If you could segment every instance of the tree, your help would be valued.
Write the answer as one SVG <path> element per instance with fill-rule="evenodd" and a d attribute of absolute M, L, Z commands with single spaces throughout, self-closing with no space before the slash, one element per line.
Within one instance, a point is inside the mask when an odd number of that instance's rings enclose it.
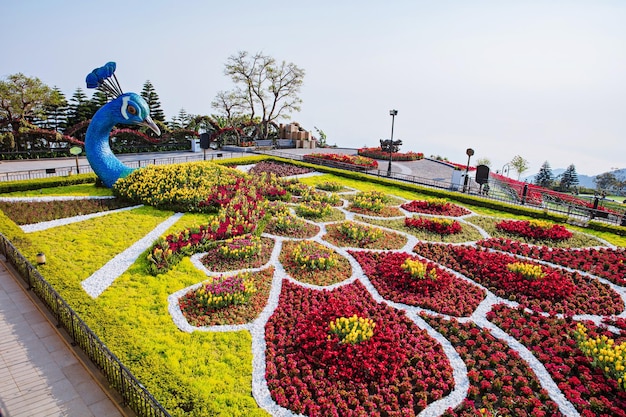
<path fill-rule="evenodd" d="M 93 115 L 92 111 L 92 107 L 89 99 L 85 93 L 81 88 L 77 88 L 69 102 L 67 120 L 68 126 L 74 126 L 80 123 L 91 119 Z"/>
<path fill-rule="evenodd" d="M 597 190 L 602 191 L 606 191 L 610 189 L 619 185 L 619 181 L 615 175 L 611 172 L 607 172 L 596 176 L 593 181 L 596 185 Z"/>
<path fill-rule="evenodd" d="M 562 191 L 568 191 L 572 187 L 578 185 L 579 181 L 574 164 L 570 164 L 566 169 L 561 176 L 560 187 Z"/>
<path fill-rule="evenodd" d="M 538 173 L 535 178 L 534 183 L 539 186 L 548 188 L 551 187 L 554 181 L 554 176 L 548 161 L 545 161 L 541 167 Z"/>
<path fill-rule="evenodd" d="M 68 103 L 62 91 L 57 87 L 53 87 L 53 94 L 57 96 L 52 103 L 50 103 L 44 106 L 45 115 L 40 124 L 43 128 L 57 131 L 64 130 L 67 125 L 67 121 Z"/>
<path fill-rule="evenodd" d="M 172 117 L 171 121 L 168 123 L 169 127 L 173 130 L 178 129 L 186 129 L 192 120 L 193 116 L 186 112 L 185 108 L 181 108 L 177 116 Z"/>
<path fill-rule="evenodd" d="M 529 166 L 529 165 L 528 161 L 519 155 L 517 155 L 510 161 L 510 165 L 515 169 L 518 174 L 518 180 L 519 180 L 522 173 L 528 170 Z"/>
<path fill-rule="evenodd" d="M 294 64 L 283 61 L 279 64 L 274 58 L 260 53 L 250 56 L 248 52 L 242 51 L 229 57 L 225 66 L 225 75 L 229 76 L 236 85 L 235 90 L 228 92 L 220 92 L 212 104 L 217 109 L 230 117 L 240 112 L 248 111 L 250 120 L 254 121 L 257 115 L 260 119 L 259 128 L 255 136 L 261 139 L 268 139 L 270 131 L 270 124 L 281 118 L 288 119 L 290 112 L 299 111 L 302 100 L 298 96 L 303 80 L 305 71 Z"/>
<path fill-rule="evenodd" d="M 28 145 L 22 140 L 23 136 L 20 128 L 27 125 L 31 122 L 44 117 L 46 106 L 59 104 L 60 96 L 36 77 L 28 77 L 21 73 L 8 76 L 6 80 L 0 80 L 0 141 L 4 144 L 10 144 L 10 147 L 16 150 L 26 150 Z"/>
<path fill-rule="evenodd" d="M 140 94 L 146 101 L 150 109 L 150 115 L 153 120 L 158 121 L 165 122 L 165 115 L 162 109 L 159 97 L 151 82 L 148 80 L 144 83 L 142 91 Z"/>

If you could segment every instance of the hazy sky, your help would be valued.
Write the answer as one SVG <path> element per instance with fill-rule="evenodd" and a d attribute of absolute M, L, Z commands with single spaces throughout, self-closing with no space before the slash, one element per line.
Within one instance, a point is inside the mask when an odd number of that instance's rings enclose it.
<path fill-rule="evenodd" d="M 214 114 L 210 104 L 218 91 L 234 87 L 223 72 L 226 59 L 238 51 L 260 52 L 302 67 L 306 72 L 301 94 L 302 110 L 291 117 L 309 131 L 317 126 L 327 134 L 329 143 L 345 147 L 379 146 L 379 139 L 389 138 L 391 129 L 390 109 L 398 109 L 393 138 L 403 140 L 402 150 L 444 156 L 455 162 L 466 163 L 465 149 L 474 148 L 476 158 L 490 158 L 494 172 L 518 154 L 530 161 L 529 174 L 535 174 L 546 159 L 554 170 L 574 163 L 579 174 L 593 175 L 626 165 L 626 1 L 576 0 L 415 1 L 319 0 L 314 2 L 272 1 L 77 1 L 0 0 L 2 52 L 0 79 L 20 71 L 61 89 L 69 99 L 91 70 L 109 61 L 117 61 L 117 76 L 124 90 L 139 92 L 147 79 L 153 82 L 168 120 L 183 108 L 191 114 Z"/>

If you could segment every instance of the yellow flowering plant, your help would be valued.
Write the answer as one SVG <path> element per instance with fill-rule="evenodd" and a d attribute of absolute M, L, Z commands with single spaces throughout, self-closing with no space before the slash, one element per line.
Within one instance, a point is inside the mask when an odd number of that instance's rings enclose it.
<path fill-rule="evenodd" d="M 345 343 L 354 344 L 369 340 L 373 337 L 374 329 L 376 325 L 372 319 L 360 317 L 355 314 L 350 317 L 339 317 L 329 323 L 329 329 L 328 340 L 331 340 L 333 334 L 338 336 L 340 343 Z"/>
<path fill-rule="evenodd" d="M 401 269 L 406 272 L 414 278 L 421 279 L 429 279 L 433 281 L 437 279 L 437 273 L 435 268 L 427 269 L 427 264 L 418 260 L 414 260 L 408 257 L 401 265 Z"/>
<path fill-rule="evenodd" d="M 316 270 L 327 270 L 337 265 L 338 259 L 333 250 L 313 241 L 302 241 L 297 244 L 292 253 L 293 260 L 301 269 Z"/>
<path fill-rule="evenodd" d="M 516 262 L 507 264 L 507 269 L 512 272 L 519 274 L 523 277 L 529 280 L 535 280 L 545 278 L 546 274 L 541 266 L 536 264 L 521 262 Z"/>
<path fill-rule="evenodd" d="M 614 379 L 617 383 L 619 388 L 626 391 L 626 342 L 616 345 L 614 340 L 604 335 L 593 338 L 589 336 L 587 328 L 581 323 L 577 323 L 577 328 L 575 332 L 575 337 L 579 348 L 592 362 L 593 366 L 601 369 L 608 378 Z"/>

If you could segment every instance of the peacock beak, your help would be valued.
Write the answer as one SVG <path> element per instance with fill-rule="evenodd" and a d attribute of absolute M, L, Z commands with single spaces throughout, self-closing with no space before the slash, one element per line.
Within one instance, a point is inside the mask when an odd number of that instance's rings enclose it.
<path fill-rule="evenodd" d="M 151 118 L 152 117 L 148 116 L 138 125 L 144 126 L 149 128 L 159 136 L 161 135 L 161 132 L 159 128 Z"/>

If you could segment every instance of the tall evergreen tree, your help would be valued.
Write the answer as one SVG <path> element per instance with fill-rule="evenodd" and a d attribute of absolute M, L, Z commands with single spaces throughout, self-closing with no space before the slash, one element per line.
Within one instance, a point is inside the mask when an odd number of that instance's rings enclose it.
<path fill-rule="evenodd" d="M 560 185 L 561 190 L 566 191 L 573 187 L 578 185 L 579 181 L 574 164 L 569 165 L 565 171 L 562 175 Z"/>
<path fill-rule="evenodd" d="M 91 119 L 94 113 L 92 111 L 92 106 L 88 97 L 81 88 L 77 88 L 70 100 L 68 108 L 67 123 L 68 127 L 71 127 L 81 122 Z"/>
<path fill-rule="evenodd" d="M 537 175 L 536 175 L 534 183 L 539 186 L 544 187 L 551 187 L 554 181 L 554 176 L 551 169 L 549 162 L 545 161 L 541 167 Z"/>
<path fill-rule="evenodd" d="M 160 99 L 153 86 L 151 82 L 148 79 L 144 84 L 143 89 L 140 94 L 146 101 L 149 106 L 151 118 L 158 121 L 165 122 L 165 115 L 161 107 Z"/>
<path fill-rule="evenodd" d="M 63 131 L 67 125 L 67 121 L 68 103 L 63 93 L 56 85 L 53 89 L 53 94 L 57 96 L 54 102 L 44 106 L 44 110 L 45 114 L 40 124 L 42 128 L 58 131 Z"/>

